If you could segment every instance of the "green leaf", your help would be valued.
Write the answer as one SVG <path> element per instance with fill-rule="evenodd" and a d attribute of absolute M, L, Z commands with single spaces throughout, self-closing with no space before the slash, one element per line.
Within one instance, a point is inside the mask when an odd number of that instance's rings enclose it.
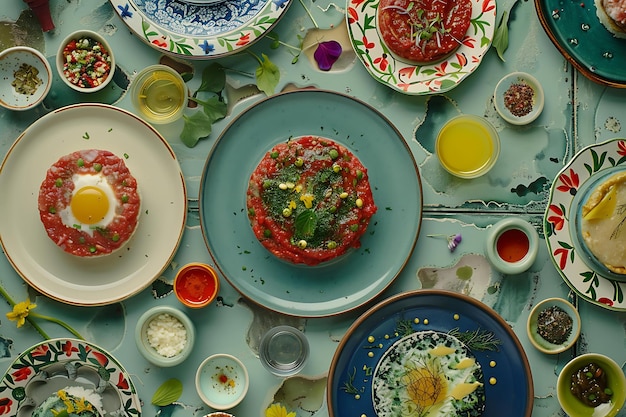
<path fill-rule="evenodd" d="M 505 61 L 504 56 L 503 58 L 504 53 L 508 47 L 509 38 L 508 35 L 508 25 L 509 15 L 508 11 L 504 11 L 503 15 L 497 28 L 496 29 L 493 40 L 492 45 L 496 50 L 498 55 L 503 62 Z"/>
<path fill-rule="evenodd" d="M 202 76 L 202 80 L 201 84 L 196 92 L 209 92 L 220 93 L 224 89 L 226 81 L 226 77 L 224 69 L 219 63 L 215 63 L 210 65 L 203 70 Z"/>
<path fill-rule="evenodd" d="M 180 136 L 181 141 L 188 147 L 194 147 L 201 138 L 206 137 L 211 133 L 213 120 L 212 121 L 206 113 L 199 111 L 190 116 L 183 115 L 184 122 L 184 126 Z"/>
<path fill-rule="evenodd" d="M 153 396 L 151 401 L 153 405 L 160 406 L 166 406 L 171 404 L 179 399 L 181 395 L 183 390 L 183 386 L 181 381 L 177 379 L 173 378 L 164 382 L 156 391 Z"/>
<path fill-rule="evenodd" d="M 270 60 L 266 54 L 262 54 L 262 59 L 260 64 L 256 71 L 257 87 L 268 96 L 274 94 L 275 89 L 280 79 L 280 69 L 272 62 Z"/>
<path fill-rule="evenodd" d="M 212 96 L 206 100 L 192 99 L 203 107 L 204 113 L 208 116 L 212 123 L 216 121 L 225 117 L 227 113 L 227 104 L 220 100 L 218 96 Z"/>
<path fill-rule="evenodd" d="M 317 225 L 317 215 L 313 210 L 307 209 L 300 213 L 296 218 L 295 223 L 296 235 L 304 237 L 308 237 L 313 236 Z"/>

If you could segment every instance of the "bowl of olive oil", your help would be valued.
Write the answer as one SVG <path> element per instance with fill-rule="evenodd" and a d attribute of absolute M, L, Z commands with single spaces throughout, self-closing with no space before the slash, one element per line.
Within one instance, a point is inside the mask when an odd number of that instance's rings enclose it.
<path fill-rule="evenodd" d="M 147 67 L 137 74 L 131 83 L 131 95 L 134 106 L 141 117 L 151 123 L 158 124 L 164 124 L 173 122 L 179 119 L 182 115 L 187 102 L 187 87 L 182 77 L 177 71 L 170 67 L 165 65 L 158 64 Z"/>

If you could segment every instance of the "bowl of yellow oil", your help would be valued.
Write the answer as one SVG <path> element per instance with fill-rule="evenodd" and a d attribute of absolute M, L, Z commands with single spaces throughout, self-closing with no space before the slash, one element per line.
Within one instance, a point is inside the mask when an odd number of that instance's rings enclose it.
<path fill-rule="evenodd" d="M 443 168 L 456 177 L 468 179 L 478 177 L 485 174 L 493 167 L 497 160 L 500 152 L 500 142 L 498 133 L 491 123 L 482 117 L 468 114 L 456 116 L 448 121 L 439 131 L 436 142 L 436 153 Z"/>
<path fill-rule="evenodd" d="M 140 116 L 151 123 L 158 124 L 164 124 L 173 122 L 179 119 L 182 115 L 187 102 L 187 87 L 181 75 L 175 70 L 167 65 L 157 64 L 148 67 L 144 69 L 136 75 L 131 84 L 131 95 L 133 103 Z"/>

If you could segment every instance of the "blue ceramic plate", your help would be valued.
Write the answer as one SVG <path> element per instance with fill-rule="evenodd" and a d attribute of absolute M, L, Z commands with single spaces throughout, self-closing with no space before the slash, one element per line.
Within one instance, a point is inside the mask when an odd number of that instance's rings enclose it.
<path fill-rule="evenodd" d="M 300 90 L 273 96 L 260 102 L 246 110 L 231 123 L 217 140 L 207 160 L 201 180 L 199 197 L 201 226 L 205 241 L 218 269 L 239 292 L 254 302 L 278 312 L 305 317 L 320 317 L 338 314 L 362 306 L 387 288 L 402 270 L 413 251 L 421 223 L 422 211 L 422 193 L 419 172 L 408 145 L 396 129 L 378 111 L 355 99 L 338 93 L 319 90 Z M 330 265 L 313 267 L 297 266 L 277 259 L 260 244 L 252 231 L 246 212 L 246 192 L 250 175 L 267 151 L 277 144 L 304 134 L 322 136 L 344 145 L 358 157 L 367 169 L 378 210 L 361 240 L 362 247 Z"/>
<path fill-rule="evenodd" d="M 509 325 L 493 310 L 474 298 L 451 292 L 432 290 L 419 290 L 399 294 L 378 304 L 359 317 L 349 329 L 339 345 L 331 363 L 327 387 L 327 400 L 330 417 L 357 416 L 376 416 L 372 396 L 372 375 L 377 365 L 391 347 L 404 336 L 418 331 L 455 332 L 488 332 L 498 344 L 497 350 L 469 349 L 481 366 L 484 378 L 485 408 L 481 417 L 530 417 L 532 413 L 534 391 L 532 377 L 527 357 L 519 341 Z"/>
<path fill-rule="evenodd" d="M 173 55 L 186 58 L 211 59 L 235 53 L 251 45 L 272 29 L 288 8 L 292 0 L 193 0 L 194 3 L 182 0 L 109 0 L 124 23 L 129 26 L 132 32 L 155 49 Z"/>
<path fill-rule="evenodd" d="M 616 38 L 603 26 L 596 14 L 596 8 L 592 0 L 567 4 L 552 0 L 534 0 L 539 19 L 546 33 L 556 47 L 567 60 L 586 77 L 601 84 L 621 88 L 626 88 L 626 73 L 622 70 L 626 64 L 626 55 L 624 51 L 625 40 Z"/>

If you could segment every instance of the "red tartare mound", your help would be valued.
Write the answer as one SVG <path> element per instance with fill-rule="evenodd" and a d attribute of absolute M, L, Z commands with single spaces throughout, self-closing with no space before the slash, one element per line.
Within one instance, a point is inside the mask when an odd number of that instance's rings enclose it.
<path fill-rule="evenodd" d="M 140 210 L 140 199 L 136 179 L 132 176 L 123 159 L 106 150 L 87 149 L 78 151 L 62 157 L 49 168 L 40 188 L 38 199 L 40 218 L 50 239 L 65 252 L 81 257 L 92 257 L 110 254 L 121 247 L 130 239 L 137 227 Z"/>
<path fill-rule="evenodd" d="M 443 60 L 459 48 L 470 25 L 472 10 L 472 0 L 380 0 L 377 13 L 377 28 L 384 43 L 391 52 L 400 59 L 419 64 L 429 64 Z"/>
<path fill-rule="evenodd" d="M 315 265 L 337 259 L 351 248 L 360 248 L 360 240 L 377 208 L 374 201 L 366 169 L 355 155 L 343 146 L 329 139 L 312 136 L 305 136 L 276 145 L 263 158 L 251 175 L 247 192 L 247 204 L 248 214 L 254 233 L 263 246 L 278 258 L 296 264 Z"/>

